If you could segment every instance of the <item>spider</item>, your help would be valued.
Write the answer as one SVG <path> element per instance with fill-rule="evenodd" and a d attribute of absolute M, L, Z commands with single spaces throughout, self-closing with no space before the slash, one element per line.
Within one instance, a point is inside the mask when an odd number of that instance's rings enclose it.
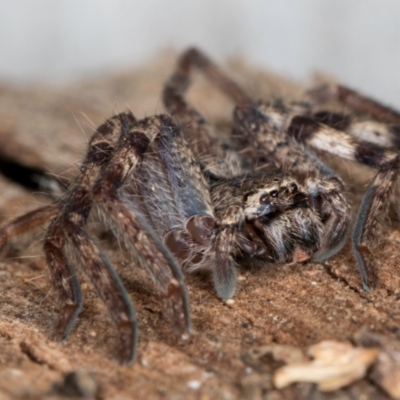
<path fill-rule="evenodd" d="M 376 280 L 373 267 L 373 262 L 369 248 L 373 241 L 377 222 L 394 191 L 399 167 L 399 151 L 400 113 L 342 85 L 325 85 L 309 91 L 310 102 L 293 102 L 285 105 L 280 99 L 269 102 L 255 101 L 202 52 L 196 49 L 190 49 L 181 56 L 176 70 L 164 89 L 164 102 L 168 110 L 186 128 L 185 133 L 196 144 L 200 131 L 204 139 L 213 130 L 196 111 L 185 102 L 184 95 L 190 85 L 193 68 L 200 70 L 236 104 L 231 138 L 234 148 L 253 169 L 268 171 L 275 168 L 291 175 L 301 185 L 309 207 L 324 226 L 319 239 L 318 249 L 313 254 L 310 260 L 319 261 L 331 257 L 343 247 L 351 226 L 349 205 L 345 195 L 345 187 L 341 178 L 312 152 L 312 148 L 372 167 L 378 171 L 363 196 L 351 237 L 352 245 L 363 287 L 367 292 Z M 314 111 L 315 105 L 326 103 L 334 99 L 350 108 L 357 114 L 366 114 L 368 118 L 353 119 L 350 115 L 328 111 Z M 198 148 L 198 156 L 205 150 Z"/>
<path fill-rule="evenodd" d="M 120 113 L 105 121 L 93 134 L 78 175 L 58 202 L 26 214 L 4 225 L 0 230 L 0 249 L 12 238 L 35 227 L 49 223 L 44 243 L 44 250 L 53 285 L 59 293 L 61 314 L 53 336 L 59 341 L 67 338 L 82 308 L 83 299 L 76 271 L 79 267 L 93 284 L 116 324 L 121 341 L 120 358 L 123 363 L 133 362 L 136 356 L 138 324 L 129 296 L 112 264 L 84 229 L 91 211 L 95 210 L 122 240 L 137 263 L 147 269 L 157 286 L 166 296 L 169 315 L 177 332 L 187 337 L 191 330 L 188 296 L 181 271 L 207 270 L 211 272 L 217 294 L 223 299 L 230 299 L 235 293 L 237 264 L 255 261 L 265 264 L 319 261 L 335 255 L 345 243 L 351 226 L 350 209 L 342 180 L 311 151 L 309 146 L 333 152 L 338 155 L 359 161 L 379 170 L 366 192 L 355 225 L 352 241 L 364 288 L 368 289 L 372 269 L 368 248 L 379 213 L 392 190 L 397 176 L 399 160 L 397 153 L 337 130 L 346 119 L 338 115 L 313 112 L 311 105 L 300 103 L 288 104 L 255 102 L 200 51 L 191 48 L 181 56 L 173 73 L 163 89 L 164 104 L 171 115 L 159 115 L 137 120 L 131 112 Z M 225 138 L 184 99 L 194 68 L 200 69 L 235 102 L 232 136 Z M 312 98 L 320 102 L 339 95 L 331 88 L 321 88 L 311 93 Z M 387 109 L 346 88 L 340 88 L 350 94 L 345 102 L 354 105 L 348 98 L 357 98 L 359 104 L 372 104 L 382 110 Z M 354 123 L 346 120 L 350 131 Z"/>

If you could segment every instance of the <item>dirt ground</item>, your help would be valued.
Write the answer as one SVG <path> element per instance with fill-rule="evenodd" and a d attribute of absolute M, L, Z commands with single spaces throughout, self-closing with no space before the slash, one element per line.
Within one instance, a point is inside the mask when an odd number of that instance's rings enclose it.
<path fill-rule="evenodd" d="M 398 222 L 392 222 L 382 229 L 374 253 L 379 283 L 370 294 L 362 290 L 354 258 L 349 244 L 338 255 L 322 264 L 312 264 L 270 267 L 256 271 L 240 270 L 239 288 L 231 305 L 218 300 L 208 275 L 186 276 L 193 322 L 193 333 L 187 341 L 178 339 L 165 316 L 164 300 L 156 290 L 145 271 L 131 265 L 129 258 L 101 228 L 92 227 L 90 232 L 100 231 L 102 246 L 117 268 L 136 308 L 140 323 L 138 361 L 129 367 L 119 365 L 117 357 L 118 338 L 106 310 L 93 291 L 89 282 L 83 284 L 85 303 L 83 311 L 68 340 L 63 343 L 51 342 L 51 333 L 58 316 L 57 297 L 50 285 L 40 242 L 42 231 L 13 242 L 4 253 L 0 265 L 0 399 L 46 399 L 73 398 L 86 391 L 88 399 L 256 399 L 384 399 L 389 398 L 369 375 L 345 388 L 331 393 L 320 393 L 313 383 L 299 383 L 278 391 L 272 384 L 272 374 L 282 363 L 269 356 L 255 357 L 254 349 L 269 345 L 290 345 L 305 351 L 311 345 L 326 339 L 356 341 L 361 331 L 377 332 L 387 337 L 400 337 L 400 277 L 398 263 L 400 256 L 400 235 Z M 0 85 L 0 147 L 4 153 L 24 164 L 44 168 L 59 176 L 70 178 L 75 175 L 92 130 L 107 117 L 129 107 L 137 117 L 162 112 L 161 93 L 163 83 L 171 71 L 176 55 L 165 53 L 142 68 L 56 88 L 42 87 L 18 88 Z M 256 70 L 239 61 L 232 61 L 227 67 L 233 77 L 257 98 L 281 97 L 302 99 L 304 86 L 280 76 Z M 31 192 L 0 176 L 0 222 L 52 201 L 44 195 Z M 209 119 L 222 126 L 230 124 L 232 105 L 200 76 L 189 97 Z M 369 175 L 346 163 L 344 174 L 352 176 L 348 183 L 350 195 L 355 204 Z"/>

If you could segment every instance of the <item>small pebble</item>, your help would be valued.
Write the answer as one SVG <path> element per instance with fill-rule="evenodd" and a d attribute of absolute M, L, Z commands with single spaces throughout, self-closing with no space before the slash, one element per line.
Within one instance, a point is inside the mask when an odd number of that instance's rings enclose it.
<path fill-rule="evenodd" d="M 191 389 L 196 390 L 200 388 L 201 386 L 201 381 L 196 380 L 192 380 L 192 381 L 187 382 L 187 386 Z"/>

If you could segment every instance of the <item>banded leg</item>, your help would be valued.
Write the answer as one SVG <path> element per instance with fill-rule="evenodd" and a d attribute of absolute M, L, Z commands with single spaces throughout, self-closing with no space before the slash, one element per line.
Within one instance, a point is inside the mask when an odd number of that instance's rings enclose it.
<path fill-rule="evenodd" d="M 52 220 L 56 215 L 59 207 L 58 202 L 50 205 L 42 207 L 27 213 L 10 221 L 1 227 L 0 232 L 0 251 L 9 241 L 9 240 L 35 228 L 39 227 Z"/>
<path fill-rule="evenodd" d="M 313 114 L 313 118 L 334 128 L 340 130 L 345 131 L 360 139 L 372 142 L 384 147 L 400 150 L 400 113 L 393 109 L 342 85 L 325 85 L 308 92 L 314 102 L 323 103 L 331 100 L 335 100 L 349 107 L 356 112 L 368 115 L 373 120 L 357 120 L 346 114 L 326 112 L 321 111 Z"/>
<path fill-rule="evenodd" d="M 163 98 L 164 104 L 167 109 L 178 121 L 181 126 L 184 127 L 184 134 L 197 159 L 214 175 L 227 177 L 234 175 L 238 175 L 243 172 L 241 162 L 234 151 L 231 151 L 229 146 L 199 112 L 187 103 L 185 96 L 186 92 L 190 86 L 194 69 L 201 70 L 214 83 L 231 98 L 236 102 L 241 103 L 246 103 L 250 102 L 250 98 L 211 61 L 202 53 L 196 49 L 190 49 L 181 56 L 173 73 L 165 85 L 163 93 Z M 229 163 L 229 169 L 223 166 Z"/>
<path fill-rule="evenodd" d="M 311 117 L 316 121 L 324 124 L 332 128 L 346 132 L 359 139 L 374 143 L 383 147 L 391 149 L 400 150 L 400 125 L 395 125 L 373 120 L 358 120 L 346 114 L 327 112 L 320 111 L 312 114 Z"/>
<path fill-rule="evenodd" d="M 74 223 L 70 223 L 67 229 L 69 237 L 74 246 L 74 250 L 78 252 L 79 262 L 91 282 L 93 282 L 99 296 L 105 303 L 112 318 L 118 329 L 121 341 L 120 346 L 120 356 L 121 362 L 129 364 L 135 360 L 136 355 L 138 332 L 138 324 L 135 313 L 128 294 L 118 274 L 104 253 L 100 252 L 95 244 L 90 239 L 84 230 Z M 79 303 L 79 298 L 75 298 L 78 305 Z"/>
<path fill-rule="evenodd" d="M 95 184 L 93 192 L 96 202 L 104 209 L 114 222 L 116 227 L 120 230 L 127 243 L 140 258 L 142 263 L 150 273 L 153 279 L 166 295 L 174 325 L 177 331 L 184 336 L 189 335 L 191 328 L 189 306 L 186 290 L 181 269 L 164 245 L 140 215 L 136 214 L 134 210 L 128 208 L 118 197 L 117 192 L 122 186 L 126 178 L 131 174 L 138 174 L 138 167 L 144 154 L 148 147 L 160 133 L 164 124 L 162 117 L 153 117 L 138 122 L 132 129 L 124 131 L 121 135 L 117 148 L 111 160 Z"/>
<path fill-rule="evenodd" d="M 243 210 L 237 206 L 231 206 L 226 211 L 220 222 L 219 231 L 216 238 L 214 247 L 215 251 L 215 265 L 213 271 L 214 284 L 218 294 L 223 299 L 229 299 L 233 297 L 236 287 L 236 268 L 232 250 L 236 248 L 236 244 L 239 225 L 243 223 L 245 219 Z"/>
<path fill-rule="evenodd" d="M 322 103 L 331 100 L 336 100 L 358 112 L 367 114 L 378 121 L 384 122 L 390 124 L 400 124 L 400 113 L 396 110 L 380 103 L 345 86 L 341 85 L 325 85 L 318 88 L 310 90 L 308 93 L 314 101 L 320 102 Z"/>
<path fill-rule="evenodd" d="M 163 97 L 166 105 L 172 107 L 174 106 L 178 108 L 179 104 L 177 100 L 183 97 L 191 82 L 191 77 L 193 69 L 199 70 L 207 76 L 207 78 L 217 86 L 236 104 L 250 104 L 253 102 L 251 98 L 212 61 L 203 53 L 197 49 L 192 48 L 184 52 L 178 61 L 177 65 L 173 74 L 170 78 L 165 87 Z M 177 108 L 175 111 L 179 111 Z"/>
<path fill-rule="evenodd" d="M 125 315 L 121 316 L 122 312 L 116 314 L 116 318 L 125 321 L 130 321 L 130 333 L 119 324 L 123 344 L 128 347 L 122 349 L 122 358 L 124 362 L 131 362 L 135 355 L 135 341 L 132 337 L 136 338 L 136 323 L 128 296 L 112 267 L 83 233 L 82 228 L 86 223 L 92 206 L 93 200 L 92 188 L 101 171 L 108 162 L 114 149 L 115 143 L 122 130 L 130 128 L 136 121 L 131 113 L 122 113 L 108 120 L 96 130 L 90 141 L 87 155 L 81 167 L 81 174 L 71 185 L 60 205 L 60 211 L 49 227 L 44 245 L 44 249 L 52 278 L 55 285 L 59 290 L 63 310 L 55 331 L 55 337 L 60 340 L 66 339 L 82 307 L 83 301 L 75 272 L 69 261 L 70 254 L 75 252 L 68 252 L 68 246 L 73 246 L 81 257 L 74 261 L 79 262 L 93 255 L 95 265 L 91 265 L 89 261 L 84 270 L 90 277 L 94 277 L 93 281 L 97 289 L 110 311 L 123 310 Z M 102 264 L 104 271 L 101 281 L 95 279 L 96 275 L 96 269 Z M 78 235 L 86 245 L 84 248 L 76 242 Z M 112 297 L 106 293 L 117 290 L 118 296 Z"/>
<path fill-rule="evenodd" d="M 53 336 L 53 340 L 60 341 L 67 339 L 82 308 L 83 304 L 83 298 L 79 282 L 75 270 L 67 258 L 64 251 L 66 244 L 66 240 L 64 236 L 64 232 L 52 229 L 53 237 L 47 237 L 44 245 L 44 249 L 46 256 L 47 265 L 49 266 L 53 285 L 57 290 L 62 306 L 61 315 L 54 329 Z"/>
<path fill-rule="evenodd" d="M 374 281 L 370 252 L 368 247 L 372 243 L 374 230 L 379 216 L 388 200 L 393 193 L 398 173 L 400 159 L 398 154 L 372 143 L 359 140 L 341 131 L 336 130 L 305 117 L 293 117 L 288 124 L 287 132 L 298 141 L 350 160 L 359 162 L 378 170 L 377 174 L 369 185 L 363 198 L 356 221 L 352 238 L 353 249 L 361 276 L 364 289 L 369 291 L 369 281 Z"/>

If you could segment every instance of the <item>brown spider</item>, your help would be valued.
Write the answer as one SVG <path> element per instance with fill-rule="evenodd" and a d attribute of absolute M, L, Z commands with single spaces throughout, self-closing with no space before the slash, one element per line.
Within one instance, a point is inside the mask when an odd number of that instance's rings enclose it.
<path fill-rule="evenodd" d="M 353 123 L 340 115 L 316 113 L 307 104 L 256 103 L 199 51 L 193 49 L 184 53 L 164 90 L 164 104 L 173 117 L 162 115 L 136 120 L 130 112 L 115 115 L 97 129 L 90 140 L 87 153 L 78 175 L 59 202 L 28 213 L 4 225 L 0 231 L 0 249 L 11 237 L 50 221 L 45 240 L 44 250 L 54 285 L 60 294 L 62 313 L 55 330 L 55 339 L 66 339 L 82 307 L 83 299 L 75 270 L 78 266 L 84 271 L 107 306 L 121 337 L 121 360 L 128 363 L 135 359 L 137 336 L 137 320 L 127 292 L 113 266 L 84 230 L 91 208 L 95 205 L 101 216 L 123 240 L 136 260 L 147 269 L 168 300 L 168 308 L 175 328 L 182 336 L 190 333 L 190 312 L 181 267 L 190 271 L 201 269 L 211 270 L 217 294 L 225 300 L 234 296 L 236 279 L 236 264 L 250 259 L 268 263 L 287 263 L 328 258 L 339 251 L 345 242 L 350 225 L 350 213 L 342 181 L 308 149 L 308 145 L 359 161 L 378 169 L 378 173 L 368 188 L 361 206 L 353 234 L 353 244 L 364 287 L 368 290 L 368 276 L 371 270 L 368 247 L 377 218 L 396 181 L 399 159 L 398 155 L 375 144 L 357 139 L 338 129 L 339 122 L 351 131 Z M 226 142 L 185 99 L 185 92 L 189 86 L 193 67 L 199 68 L 236 103 L 232 136 Z M 379 108 L 375 116 L 389 110 L 341 86 L 337 91 L 320 89 L 311 93 L 314 99 L 324 100 L 336 96 L 359 109 L 367 103 Z M 343 91 L 349 96 L 337 95 Z"/>
<path fill-rule="evenodd" d="M 314 252 L 311 259 L 315 261 L 326 259 L 339 251 L 345 242 L 350 225 L 350 208 L 344 196 L 344 184 L 340 178 L 312 152 L 310 148 L 322 150 L 338 156 L 370 166 L 378 171 L 365 193 L 355 222 L 352 237 L 352 245 L 364 289 L 369 291 L 369 282 L 374 283 L 373 263 L 369 248 L 373 241 L 376 224 L 394 189 L 399 167 L 400 114 L 393 110 L 346 87 L 338 85 L 326 85 L 308 92 L 312 103 L 296 102 L 285 105 L 279 100 L 268 103 L 251 99 L 238 85 L 227 77 L 214 63 L 198 50 L 190 49 L 181 56 L 175 72 L 164 89 L 164 101 L 168 110 L 185 127 L 185 134 L 195 144 L 201 131 L 202 138 L 209 136 L 212 129 L 197 112 L 185 103 L 184 94 L 190 84 L 191 71 L 194 67 L 200 70 L 236 104 L 231 138 L 235 148 L 253 169 L 257 166 L 258 171 L 271 170 L 271 165 L 291 175 L 301 187 L 307 199 L 308 206 L 324 226 L 318 244 L 318 250 Z M 366 114 L 370 119 L 353 120 L 349 115 L 324 111 L 313 112 L 313 103 L 322 103 L 330 100 L 336 100 L 350 107 L 357 113 Z M 198 149 L 199 157 L 203 149 Z"/>

